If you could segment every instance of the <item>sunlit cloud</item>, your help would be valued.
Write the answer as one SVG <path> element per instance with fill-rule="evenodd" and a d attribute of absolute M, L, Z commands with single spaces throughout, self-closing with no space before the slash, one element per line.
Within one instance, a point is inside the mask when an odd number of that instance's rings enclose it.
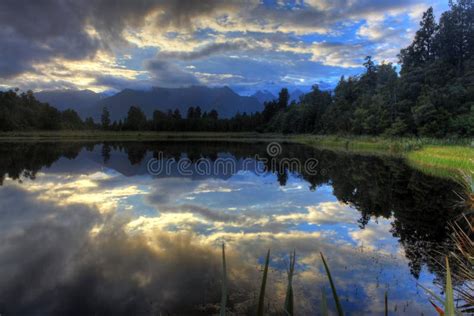
<path fill-rule="evenodd" d="M 146 0 L 139 5 L 125 4 L 117 6 L 106 0 L 91 4 L 52 0 L 39 3 L 9 1 L 0 3 L 0 60 L 0 75 L 3 88 L 14 87 L 37 90 L 52 89 L 90 89 L 94 91 L 119 90 L 127 87 L 145 89 L 154 86 L 176 87 L 195 84 L 216 85 L 229 85 L 239 91 L 246 91 L 269 87 L 273 89 L 282 86 L 302 86 L 308 88 L 313 84 L 322 81 L 332 84 L 342 75 L 353 75 L 362 72 L 361 61 L 370 54 L 380 61 L 397 62 L 396 55 L 412 38 L 422 12 L 430 5 L 434 5 L 437 13 L 447 6 L 443 1 L 429 2 L 423 0 L 383 1 L 337 1 L 315 0 L 291 2 L 281 1 L 271 4 L 254 1 L 200 1 L 196 3 Z M 253 67 L 243 68 L 236 60 L 252 63 Z M 14 19 L 15 12 L 22 12 L 22 17 Z"/>

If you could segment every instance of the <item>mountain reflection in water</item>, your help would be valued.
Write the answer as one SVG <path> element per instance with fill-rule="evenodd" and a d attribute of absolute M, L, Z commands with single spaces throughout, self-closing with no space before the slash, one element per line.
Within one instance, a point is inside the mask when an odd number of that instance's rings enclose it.
<path fill-rule="evenodd" d="M 300 145 L 284 144 L 282 157 L 317 158 L 322 171 L 315 175 L 281 169 L 276 165 L 266 164 L 266 173 L 258 175 L 248 170 L 239 170 L 234 174 L 223 174 L 182 176 L 177 173 L 154 177 L 147 172 L 147 161 L 162 152 L 164 159 L 178 159 L 185 156 L 194 162 L 203 157 L 211 162 L 221 156 L 238 161 L 251 157 L 268 157 L 265 143 L 211 142 L 182 142 L 26 143 L 1 143 L 0 151 L 0 315 L 54 315 L 211 314 L 219 311 L 221 262 L 219 244 L 227 243 L 230 307 L 236 314 L 249 314 L 253 308 L 258 291 L 262 260 L 268 248 L 273 250 L 267 300 L 274 311 L 283 305 L 289 251 L 296 249 L 297 261 L 294 289 L 297 314 L 304 315 L 318 313 L 321 287 L 329 288 L 319 256 L 321 250 L 327 258 L 345 310 L 353 314 L 379 313 L 383 311 L 383 292 L 388 291 L 391 311 L 395 313 L 432 314 L 432 308 L 423 292 L 416 287 L 417 281 L 431 287 L 442 279 L 443 274 L 435 260 L 447 246 L 447 222 L 463 211 L 456 207 L 458 184 L 428 176 L 410 168 L 398 159 L 361 156 L 316 149 Z"/>

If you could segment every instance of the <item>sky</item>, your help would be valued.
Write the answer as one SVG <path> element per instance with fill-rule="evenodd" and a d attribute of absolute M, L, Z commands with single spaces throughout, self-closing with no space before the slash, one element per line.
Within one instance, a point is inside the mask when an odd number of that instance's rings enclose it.
<path fill-rule="evenodd" d="M 448 0 L 377 0 L 221 1 L 209 0 L 191 1 L 139 0 L 135 1 L 117 0 L 79 1 L 71 0 L 1 0 L 0 5 L 0 89 L 17 88 L 24 90 L 88 89 L 98 92 L 114 92 L 126 88 L 147 89 L 153 86 L 180 87 L 192 85 L 229 86 L 242 95 L 265 89 L 275 92 L 282 87 L 307 90 L 315 83 L 324 88 L 334 86 L 342 75 L 347 76 L 361 74 L 364 57 L 370 55 L 378 62 L 396 62 L 399 51 L 411 42 L 422 14 L 429 6 L 433 6 L 437 19 L 448 7 Z"/>

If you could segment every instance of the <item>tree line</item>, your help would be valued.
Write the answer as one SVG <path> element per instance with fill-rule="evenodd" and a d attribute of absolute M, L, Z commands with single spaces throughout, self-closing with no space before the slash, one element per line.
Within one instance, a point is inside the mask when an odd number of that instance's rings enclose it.
<path fill-rule="evenodd" d="M 271 131 L 294 133 L 353 134 L 400 136 L 411 135 L 437 137 L 474 135 L 474 6 L 472 0 L 460 0 L 456 2 L 450 2 L 450 9 L 443 13 L 437 24 L 431 7 L 424 14 L 418 30 L 412 43 L 399 53 L 400 73 L 391 63 L 376 64 L 370 56 L 365 59 L 365 72 L 359 76 L 341 79 L 332 93 L 320 91 L 317 86 L 313 87 L 313 91 L 303 97 L 299 103 L 278 111 L 276 102 L 267 105 L 266 110 L 270 106 L 273 117 L 266 128 Z M 280 102 L 280 107 L 285 105 Z"/>
<path fill-rule="evenodd" d="M 100 122 L 96 123 L 91 117 L 83 121 L 74 110 L 59 111 L 53 107 L 36 100 L 31 91 L 19 94 L 15 91 L 0 92 L 0 130 L 51 129 L 82 129 L 180 131 L 245 131 L 295 133 L 374 135 L 397 136 L 418 136 L 441 137 L 454 136 L 467 137 L 474 136 L 474 9 L 473 0 L 459 0 L 450 4 L 450 9 L 442 14 L 437 24 L 431 7 L 425 12 L 413 42 L 398 54 L 400 67 L 399 72 L 393 64 L 382 62 L 378 64 L 368 55 L 364 61 L 365 72 L 358 76 L 342 77 L 333 91 L 321 91 L 317 85 L 313 86 L 312 91 L 302 96 L 298 102 L 289 103 L 289 93 L 285 87 L 281 90 L 277 99 L 264 104 L 264 111 L 250 114 L 240 112 L 231 118 L 220 118 L 216 109 L 204 113 L 199 106 L 191 107 L 183 115 L 179 110 L 155 111 L 149 119 L 138 106 L 131 106 L 125 118 L 112 122 L 108 108 L 103 109 Z"/>

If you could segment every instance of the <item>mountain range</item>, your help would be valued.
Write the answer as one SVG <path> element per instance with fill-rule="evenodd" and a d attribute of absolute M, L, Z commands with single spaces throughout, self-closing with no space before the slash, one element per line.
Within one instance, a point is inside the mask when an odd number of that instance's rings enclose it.
<path fill-rule="evenodd" d="M 108 96 L 88 90 L 59 90 L 43 91 L 35 93 L 36 98 L 42 102 L 46 102 L 60 110 L 70 108 L 76 110 L 82 118 L 92 116 L 95 120 L 99 120 L 103 107 L 107 107 L 113 120 L 123 119 L 132 105 L 139 106 L 150 119 L 155 110 L 165 111 L 179 109 L 184 118 L 189 107 L 200 106 L 203 112 L 214 109 L 218 111 L 220 117 L 225 118 L 231 117 L 238 113 L 253 113 L 263 110 L 263 103 L 278 98 L 268 90 L 258 91 L 250 96 L 241 96 L 228 87 L 189 86 L 181 88 L 169 88 L 155 87 L 148 90 L 141 90 L 125 89 L 113 95 Z M 295 90 L 290 95 L 290 100 L 298 100 L 303 91 Z"/>
<path fill-rule="evenodd" d="M 68 90 L 55 90 L 35 92 L 34 94 L 37 99 L 42 102 L 48 103 L 53 106 L 62 111 L 69 108 L 76 110 L 80 115 L 85 111 L 87 111 L 92 107 L 98 103 L 104 97 L 102 94 L 96 93 L 90 90 Z"/>
<path fill-rule="evenodd" d="M 262 104 L 265 102 L 268 102 L 277 99 L 277 98 L 274 94 L 267 90 L 260 90 L 251 95 L 251 96 L 255 98 Z"/>

